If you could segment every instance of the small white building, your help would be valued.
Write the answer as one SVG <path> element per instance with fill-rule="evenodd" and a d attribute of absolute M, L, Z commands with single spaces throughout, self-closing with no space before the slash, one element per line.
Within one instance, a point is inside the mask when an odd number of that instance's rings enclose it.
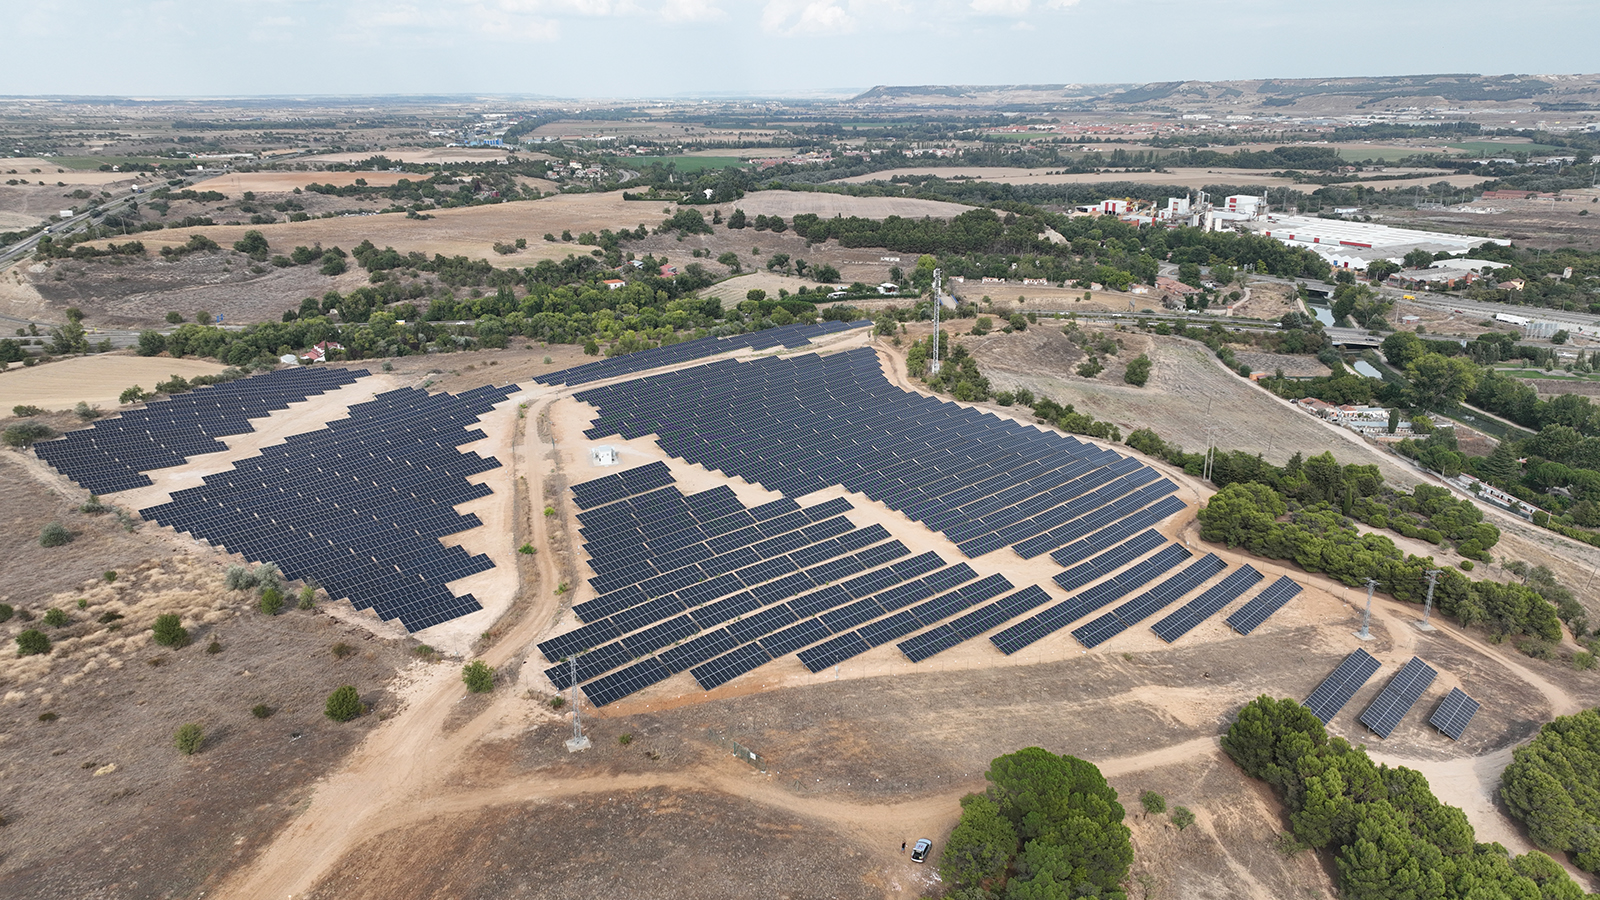
<path fill-rule="evenodd" d="M 590 449 L 591 464 L 595 466 L 614 466 L 618 464 L 619 458 L 617 448 L 611 445 L 596 445 Z"/>

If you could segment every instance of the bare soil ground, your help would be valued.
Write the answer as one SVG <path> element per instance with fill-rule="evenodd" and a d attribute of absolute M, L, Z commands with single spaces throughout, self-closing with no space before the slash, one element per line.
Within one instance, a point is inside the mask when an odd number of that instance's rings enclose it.
<path fill-rule="evenodd" d="M 136 383 L 148 390 L 176 374 L 187 378 L 218 373 L 225 367 L 211 361 L 196 359 L 147 358 L 126 354 L 103 354 L 59 360 L 28 368 L 17 366 L 0 377 L 0 414 L 9 414 L 13 406 L 22 404 L 39 406 L 51 410 L 70 410 L 80 401 L 99 406 L 107 413 L 115 412 L 121 392 Z"/>
<path fill-rule="evenodd" d="M 1232 315 L 1269 320 L 1277 320 L 1287 313 L 1304 311 L 1295 291 L 1290 285 L 1271 283 L 1256 283 L 1248 286 L 1245 290 L 1243 299 L 1234 308 Z"/>
<path fill-rule="evenodd" d="M 1465 209 L 1477 211 L 1388 209 L 1383 210 L 1384 218 L 1410 221 L 1424 227 L 1443 226 L 1448 230 L 1510 238 L 1519 246 L 1548 249 L 1571 247 L 1592 251 L 1600 248 L 1600 192 L 1588 190 L 1562 191 L 1560 200 L 1477 200 L 1465 205 Z"/>

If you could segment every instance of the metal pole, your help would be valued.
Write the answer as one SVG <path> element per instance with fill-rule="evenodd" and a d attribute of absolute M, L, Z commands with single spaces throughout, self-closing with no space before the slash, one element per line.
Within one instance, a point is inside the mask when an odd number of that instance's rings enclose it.
<path fill-rule="evenodd" d="M 573 737 L 566 742 L 568 752 L 576 752 L 587 749 L 591 746 L 589 739 L 582 734 L 580 707 L 577 691 L 576 654 L 569 658 L 569 692 L 572 715 Z"/>
<path fill-rule="evenodd" d="M 1370 619 L 1373 594 L 1378 582 L 1370 577 L 1367 581 L 1367 600 L 1362 622 L 1361 630 L 1354 635 L 1359 639 L 1365 641 L 1373 639 L 1370 630 Z"/>
<path fill-rule="evenodd" d="M 1438 569 L 1431 569 L 1426 573 L 1428 577 L 1428 587 L 1425 602 L 1425 609 L 1424 618 L 1418 624 L 1419 630 L 1428 631 L 1435 631 L 1437 627 L 1430 625 L 1431 611 L 1437 578 L 1442 570 Z"/>
<path fill-rule="evenodd" d="M 940 372 L 939 345 L 939 334 L 942 280 L 942 269 L 936 268 L 934 273 L 932 290 L 933 296 L 933 350 L 932 359 L 929 370 L 930 374 L 936 375 Z"/>

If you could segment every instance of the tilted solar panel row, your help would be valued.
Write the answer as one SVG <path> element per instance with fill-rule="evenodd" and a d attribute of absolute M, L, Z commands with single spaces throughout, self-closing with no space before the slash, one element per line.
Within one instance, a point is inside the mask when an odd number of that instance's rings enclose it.
<path fill-rule="evenodd" d="M 1173 613 L 1152 625 L 1152 630 L 1166 642 L 1172 643 L 1260 582 L 1264 577 L 1252 567 L 1246 565 L 1190 601 Z"/>
<path fill-rule="evenodd" d="M 1271 586 L 1229 616 L 1226 621 L 1239 634 L 1248 635 L 1268 618 L 1301 592 L 1300 586 L 1284 575 Z"/>
<path fill-rule="evenodd" d="M 1344 660 L 1312 693 L 1304 703 L 1325 726 L 1345 706 L 1354 695 L 1380 668 L 1379 662 L 1363 649 L 1357 649 Z"/>
<path fill-rule="evenodd" d="M 348 598 L 357 608 L 372 608 L 385 620 L 398 619 L 412 632 L 481 609 L 472 595 L 456 596 L 447 584 L 494 567 L 488 557 L 443 544 L 438 538 L 482 524 L 476 516 L 455 513 L 453 505 L 490 492 L 464 479 L 499 466 L 499 461 L 454 449 L 477 438 L 466 427 L 515 388 L 487 387 L 454 396 L 410 389 L 387 392 L 349 409 L 347 418 L 319 431 L 297 435 L 206 479 L 202 486 L 173 493 L 169 502 L 140 511 L 147 518 L 208 540 L 254 560 L 275 562 L 288 578 L 315 580 L 334 598 Z M 425 477 L 405 464 L 416 458 L 429 459 Z"/>
<path fill-rule="evenodd" d="M 1114 577 L 1085 590 L 1069 600 L 1046 609 L 991 636 L 990 641 L 1002 652 L 1009 655 L 1096 611 L 1160 576 L 1192 555 L 1184 547 L 1169 544 L 1165 549 Z"/>
<path fill-rule="evenodd" d="M 1034 585 L 1015 592 L 899 643 L 898 647 L 912 662 L 919 662 L 976 636 L 1048 602 L 1050 598 L 1043 588 Z"/>
<path fill-rule="evenodd" d="M 1460 740 L 1464 731 L 1480 708 L 1480 703 L 1459 689 L 1453 687 L 1430 718 L 1430 723 L 1442 733 L 1454 740 Z"/>
<path fill-rule="evenodd" d="M 1120 605 L 1104 615 L 1072 631 L 1075 638 L 1087 648 L 1092 649 L 1169 605 L 1225 569 L 1227 565 L 1215 554 L 1210 553 L 1192 563 L 1181 572 L 1135 598 Z"/>
<path fill-rule="evenodd" d="M 577 385 L 703 358 L 725 352 L 742 349 L 767 349 L 780 346 L 791 348 L 803 346 L 820 337 L 840 331 L 872 326 L 870 319 L 850 323 L 831 321 L 813 325 L 807 324 L 793 325 L 725 337 L 710 337 L 680 342 L 631 353 L 538 376 L 533 381 L 543 384 Z"/>
<path fill-rule="evenodd" d="M 1387 738 L 1400 721 L 1437 677 L 1437 672 L 1415 655 L 1402 667 L 1361 715 L 1358 719 L 1381 738 Z"/>

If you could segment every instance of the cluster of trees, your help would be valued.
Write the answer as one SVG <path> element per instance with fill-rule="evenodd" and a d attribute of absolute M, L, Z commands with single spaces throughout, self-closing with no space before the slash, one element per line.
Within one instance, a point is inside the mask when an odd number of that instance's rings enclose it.
<path fill-rule="evenodd" d="M 984 794 L 970 794 L 961 800 L 962 815 L 941 856 L 940 876 L 952 888 L 948 896 L 954 900 L 1052 900 L 1079 897 L 1125 900 L 1121 882 L 1127 875 L 1133 856 L 1129 830 L 1123 822 L 1125 812 L 1115 791 L 1092 763 L 1033 747 L 994 759 L 984 776 L 990 785 Z"/>
<path fill-rule="evenodd" d="M 1600 871 L 1600 711 L 1590 709 L 1546 723 L 1531 743 L 1514 751 L 1514 761 L 1503 771 L 1500 794 L 1512 816 L 1524 823 L 1537 846 L 1568 853 L 1574 864 L 1587 871 Z"/>
<path fill-rule="evenodd" d="M 1299 844 L 1333 853 L 1342 897 L 1352 900 L 1390 900 L 1397 897 L 1442 900 L 1513 897 L 1529 900 L 1581 900 L 1586 894 L 1554 860 L 1538 851 L 1511 858 L 1501 845 L 1476 843 L 1474 830 L 1462 810 L 1438 802 L 1421 773 L 1405 768 L 1374 765 L 1363 749 L 1328 735 L 1321 722 L 1304 706 L 1290 699 L 1277 700 L 1263 696 L 1245 706 L 1222 740 L 1223 749 L 1249 776 L 1269 782 L 1289 810 L 1292 832 Z"/>
<path fill-rule="evenodd" d="M 1283 495 L 1261 482 L 1243 481 L 1226 485 L 1198 512 L 1202 539 L 1246 548 L 1250 552 L 1273 559 L 1290 559 L 1306 571 L 1321 572 L 1351 587 L 1375 578 L 1382 590 L 1405 602 L 1422 603 L 1426 595 L 1427 572 L 1434 568 L 1433 559 L 1404 554 L 1384 535 L 1360 533 L 1339 511 L 1326 502 L 1291 509 Z M 1557 610 L 1542 595 L 1525 585 L 1471 580 L 1452 569 L 1444 569 L 1439 576 L 1434 597 L 1436 608 L 1464 625 L 1485 624 L 1496 635 L 1525 635 L 1547 642 L 1559 641 L 1563 632 Z"/>

